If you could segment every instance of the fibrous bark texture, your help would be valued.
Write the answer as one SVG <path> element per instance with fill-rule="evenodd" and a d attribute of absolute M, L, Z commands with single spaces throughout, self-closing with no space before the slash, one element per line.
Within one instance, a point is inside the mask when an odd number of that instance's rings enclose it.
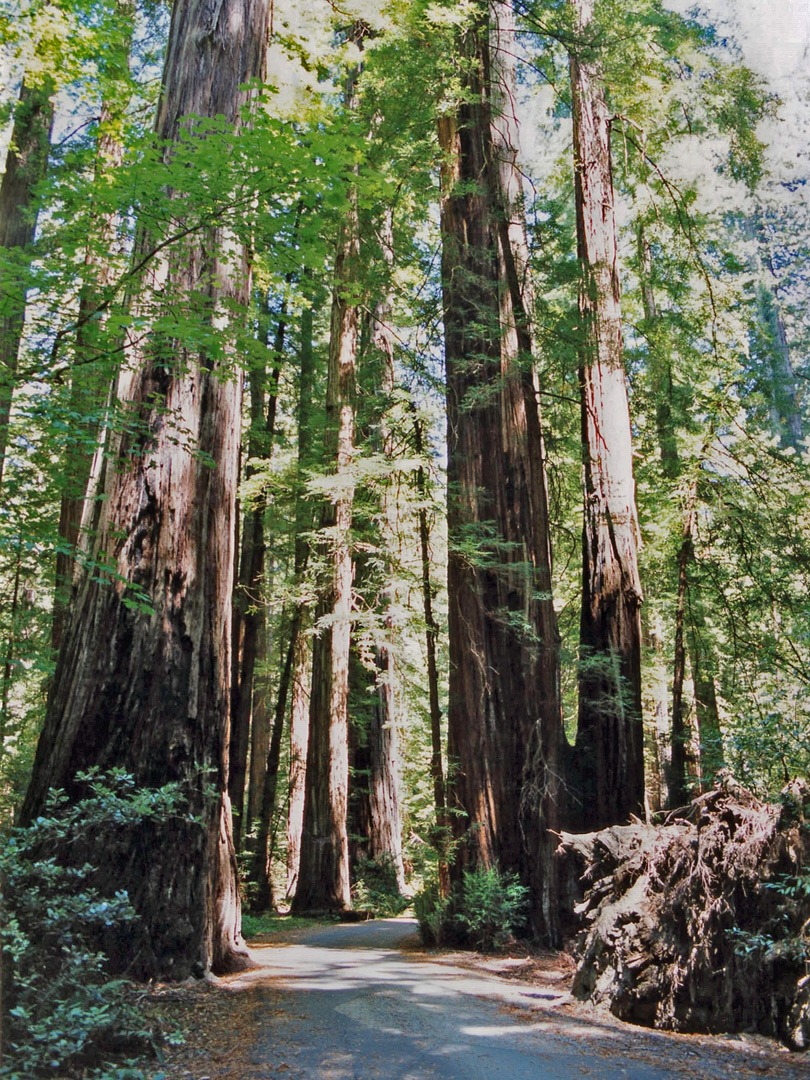
<path fill-rule="evenodd" d="M 250 756 L 252 774 L 260 776 L 263 790 L 269 743 L 269 726 L 260 701 L 258 670 L 262 652 L 267 652 L 266 544 L 264 520 L 267 506 L 265 491 L 260 490 L 243 523 L 238 585 L 234 598 L 232 715 L 229 763 L 229 792 L 236 818 L 234 828 L 236 848 L 241 851 L 251 820 L 247 815 L 246 795 L 248 760 Z M 255 475 L 257 460 L 268 460 L 272 457 L 281 358 L 284 347 L 287 319 L 286 297 L 276 327 L 271 357 L 272 368 L 268 402 L 266 367 L 253 366 L 249 375 L 251 422 L 248 444 L 248 461 L 245 471 L 246 479 Z M 266 746 L 261 762 L 255 760 L 263 742 Z M 263 722 L 264 731 L 257 729 Z"/>
<path fill-rule="evenodd" d="M 0 253 L 3 259 L 3 279 L 0 294 L 0 483 L 4 472 L 13 392 L 15 387 L 19 350 L 23 327 L 30 257 L 27 250 L 34 240 L 37 214 L 36 187 L 45 177 L 48 163 L 50 134 L 53 121 L 53 81 L 46 77 L 40 85 L 23 82 L 15 115 L 13 130 L 0 187 Z"/>
<path fill-rule="evenodd" d="M 517 163 L 517 126 L 513 111 L 515 42 L 510 4 L 477 4 L 473 22 L 459 34 L 459 50 L 464 59 L 465 95 L 455 115 L 440 119 L 439 136 L 445 157 L 441 215 L 448 424 L 449 631 L 450 673 L 448 754 L 453 772 L 453 798 L 464 815 L 453 817 L 461 844 L 456 869 L 474 864 L 517 872 L 533 886 L 537 927 L 553 938 L 556 929 L 556 882 L 546 830 L 558 826 L 560 793 L 557 783 L 562 746 L 557 628 L 552 604 L 546 487 L 536 381 L 532 361 L 522 189 Z"/>
<path fill-rule="evenodd" d="M 351 907 L 347 821 L 348 779 L 348 708 L 352 589 L 352 560 L 350 537 L 354 488 L 351 468 L 354 454 L 355 392 L 358 339 L 358 309 L 349 296 L 359 250 L 357 210 L 352 206 L 342 229 L 337 252 L 332 309 L 326 411 L 325 459 L 334 463 L 337 491 L 324 505 L 320 523 L 326 567 L 322 591 L 316 611 L 316 621 L 322 624 L 313 644 L 305 800 L 298 881 L 293 903 L 293 911 L 342 910 Z"/>
<path fill-rule="evenodd" d="M 104 837 L 80 856 L 99 866 L 107 888 L 126 889 L 139 916 L 138 932 L 119 942 L 117 961 L 144 977 L 173 978 L 243 967 L 248 958 L 241 938 L 227 783 L 235 501 L 241 409 L 240 383 L 229 371 L 228 339 L 218 360 L 163 337 L 153 352 L 129 348 L 118 391 L 135 421 L 110 444 L 93 558 L 109 565 L 109 574 L 87 574 L 79 584 L 64 635 L 23 818 L 29 821 L 42 807 L 49 787 L 74 789 L 76 771 L 91 766 L 126 768 L 142 786 L 178 781 L 185 793 L 188 813 L 173 815 L 152 829 L 130 834 L 116 862 L 105 861 Z M 213 7 L 194 0 L 180 0 L 174 6 L 156 132 L 170 149 L 188 116 L 221 117 L 238 127 L 247 82 L 263 75 L 267 9 L 259 0 L 227 0 Z M 224 312 L 247 304 L 250 274 L 244 250 L 222 231 L 212 229 L 189 239 L 181 257 L 155 267 L 151 305 L 160 300 L 159 285 L 175 310 L 189 303 L 214 326 L 224 326 Z"/>
<path fill-rule="evenodd" d="M 395 643 L 396 626 L 391 613 L 396 601 L 393 560 L 386 555 L 382 560 L 367 559 L 360 555 L 355 559 L 355 593 L 361 595 L 365 592 L 371 611 L 380 613 L 382 625 L 377 627 L 373 667 L 368 658 L 357 665 L 363 696 L 371 695 L 370 707 L 363 710 L 366 730 L 357 733 L 359 757 L 364 760 L 366 782 L 357 793 L 367 805 L 366 853 L 373 859 L 390 860 L 400 893 L 406 888 L 402 848 L 402 826 L 400 806 L 400 761 Z M 395 389 L 394 337 L 391 325 L 393 305 L 391 290 L 380 285 L 380 294 L 368 319 L 367 331 L 368 347 L 364 360 L 370 369 L 374 396 L 368 428 L 360 430 L 360 441 L 383 454 L 389 469 L 394 469 L 395 447 L 388 414 Z M 395 551 L 399 533 L 395 498 L 390 480 L 380 495 L 372 493 L 370 540 L 381 553 Z M 390 273 L 393 267 L 393 211 L 387 207 L 380 232 L 383 259 Z"/>
<path fill-rule="evenodd" d="M 291 899 L 297 890 L 304 811 L 307 752 L 308 748 L 311 665 L 311 649 L 309 637 L 303 633 L 299 633 L 296 644 L 293 678 L 290 729 L 290 760 L 288 785 L 289 797 L 287 829 L 287 899 Z"/>
<path fill-rule="evenodd" d="M 104 330 L 106 311 L 100 308 L 113 283 L 121 256 L 121 245 L 115 243 L 119 220 L 115 212 L 96 213 L 91 216 L 91 230 L 86 249 L 83 281 L 80 293 L 74 356 L 70 376 L 70 414 L 85 418 L 73 424 L 70 438 L 65 449 L 62 466 L 63 484 L 58 532 L 61 543 L 57 551 L 52 630 L 52 645 L 55 652 L 59 649 L 76 567 L 76 551 L 85 510 L 85 496 L 95 497 L 88 490 L 101 437 L 98 418 L 116 380 L 109 364 L 104 362 Z M 96 145 L 95 178 L 97 184 L 104 184 L 122 164 L 124 153 L 123 128 L 130 94 L 129 67 L 134 32 L 135 8 L 133 0 L 116 0 L 116 40 L 103 66 L 102 81 L 103 93 Z"/>
<path fill-rule="evenodd" d="M 287 898 L 292 898 L 297 887 L 304 813 L 307 753 L 309 735 L 311 664 L 310 613 L 302 598 L 297 608 L 298 624 L 294 640 L 289 758 L 287 835 Z M 305 306 L 301 318 L 300 380 L 298 410 L 298 455 L 299 481 L 310 464 L 313 447 L 312 419 L 315 373 L 315 359 L 313 347 L 313 307 Z M 300 488 L 296 500 L 296 525 L 295 570 L 296 585 L 301 588 L 310 553 L 307 535 L 312 526 L 312 510 Z M 315 303 L 315 293 L 312 289 L 311 302 Z M 307 275 L 307 284 L 312 285 L 311 276 Z"/>
<path fill-rule="evenodd" d="M 610 117 L 598 55 L 588 40 L 593 16 L 593 0 L 573 0 L 578 42 L 570 63 L 572 92 L 578 256 L 581 270 L 579 307 L 581 419 L 584 478 L 583 578 L 580 632 L 579 707 L 575 762 L 579 795 L 573 810 L 580 827 L 589 828 L 626 821 L 630 813 L 642 814 L 644 791 L 643 738 L 641 715 L 641 589 L 637 560 L 637 529 L 630 420 L 623 357 L 621 309 L 610 151 Z"/>
<path fill-rule="evenodd" d="M 441 714 L 437 657 L 437 645 L 439 638 L 439 626 L 433 611 L 434 587 L 431 575 L 431 538 L 426 502 L 426 482 L 424 465 L 420 461 L 416 473 L 416 487 L 420 503 L 418 514 L 420 545 L 422 594 L 425 625 L 425 641 L 431 738 L 431 760 L 430 769 L 433 786 L 436 825 L 433 840 L 438 856 L 438 873 L 440 894 L 444 899 L 450 895 L 450 884 L 448 857 L 452 840 L 452 828 L 447 811 L 446 786 L 442 749 Z M 424 452 L 421 420 L 417 416 L 414 420 L 414 448 L 420 459 Z"/>
<path fill-rule="evenodd" d="M 780 806 L 763 803 L 727 777 L 722 787 L 694 799 L 685 818 L 663 826 L 632 824 L 581 835 L 562 833 L 561 846 L 567 858 L 579 863 L 587 890 L 577 912 L 584 924 L 576 943 L 577 970 L 573 991 L 580 997 L 608 1004 L 613 1013 L 627 1021 L 679 1031 L 710 1032 L 758 1029 L 778 1036 L 797 1049 L 810 1047 L 810 982 L 805 971 L 810 949 L 810 897 L 803 886 L 810 849 L 810 787 L 796 780 L 783 791 Z"/>

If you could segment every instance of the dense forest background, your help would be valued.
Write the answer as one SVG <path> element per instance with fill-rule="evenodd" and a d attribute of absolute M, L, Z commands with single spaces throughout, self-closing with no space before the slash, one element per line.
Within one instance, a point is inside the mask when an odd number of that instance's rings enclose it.
<path fill-rule="evenodd" d="M 248 908 L 318 911 L 366 905 L 380 876 L 404 894 L 430 880 L 444 900 L 465 870 L 499 868 L 531 893 L 531 930 L 558 943 L 569 889 L 552 855 L 559 829 L 594 830 L 675 810 L 729 777 L 766 801 L 810 769 L 810 465 L 808 461 L 808 27 L 796 5 L 789 41 L 732 0 L 704 12 L 655 0 L 339 3 L 243 3 L 224 29 L 203 5 L 115 0 L 45 0 L 17 5 L 1 23 L 6 166 L 0 189 L 0 812 L 3 829 L 37 820 L 52 786 L 86 797 L 88 769 L 115 770 L 145 790 L 172 783 L 165 823 L 138 821 L 139 850 L 114 830 L 109 882 L 136 880 L 144 940 L 118 960 L 148 976 L 227 968 L 240 949 L 235 880 Z M 95 866 L 103 828 L 75 848 Z"/>

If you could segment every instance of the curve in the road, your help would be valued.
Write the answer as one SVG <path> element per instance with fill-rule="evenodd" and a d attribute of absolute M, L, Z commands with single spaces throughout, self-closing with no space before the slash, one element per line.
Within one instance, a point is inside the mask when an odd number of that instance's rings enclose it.
<path fill-rule="evenodd" d="M 554 1022 L 529 1012 L 533 1004 L 531 988 L 399 952 L 397 947 L 415 932 L 415 920 L 399 919 L 312 929 L 283 944 L 255 949 L 267 1004 L 247 1080 L 537 1080 L 682 1080 L 683 1074 L 611 1053 L 611 1032 L 591 1029 L 587 1048 L 572 1037 L 559 1037 Z"/>

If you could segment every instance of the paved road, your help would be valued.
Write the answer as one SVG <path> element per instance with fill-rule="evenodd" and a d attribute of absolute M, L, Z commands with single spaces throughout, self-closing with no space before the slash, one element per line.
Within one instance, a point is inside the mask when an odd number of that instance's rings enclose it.
<path fill-rule="evenodd" d="M 563 1035 L 548 1009 L 561 995 L 553 989 L 498 979 L 398 951 L 398 946 L 415 932 L 414 920 L 399 919 L 319 928 L 296 934 L 293 940 L 256 948 L 253 953 L 261 965 L 262 1005 L 250 1069 L 243 1080 L 537 1080 L 683 1080 L 684 1072 L 658 1066 L 654 1059 L 629 1057 L 616 1042 L 616 1034 L 594 1022 L 577 1022 Z"/>

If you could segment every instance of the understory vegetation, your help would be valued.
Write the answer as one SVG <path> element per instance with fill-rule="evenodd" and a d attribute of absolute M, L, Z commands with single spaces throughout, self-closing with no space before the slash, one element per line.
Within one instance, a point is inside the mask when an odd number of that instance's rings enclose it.
<path fill-rule="evenodd" d="M 118 771 L 104 776 L 97 771 L 75 777 L 85 794 L 77 801 L 69 801 L 64 792 L 52 792 L 44 814 L 27 828 L 17 828 L 6 838 L 0 858 L 2 880 L 3 1018 L 3 1078 L 29 1080 L 39 1076 L 80 1075 L 90 1080 L 140 1080 L 145 1077 L 143 1059 L 153 1058 L 162 1034 L 144 1018 L 143 1002 L 146 992 L 129 979 L 115 976 L 109 960 L 121 935 L 137 933 L 137 915 L 124 890 L 108 896 L 94 885 L 97 867 L 71 859 L 71 853 L 91 836 L 105 835 L 110 853 L 115 851 L 116 831 L 182 812 L 182 795 L 175 786 L 152 791 L 135 787 L 132 777 Z"/>

